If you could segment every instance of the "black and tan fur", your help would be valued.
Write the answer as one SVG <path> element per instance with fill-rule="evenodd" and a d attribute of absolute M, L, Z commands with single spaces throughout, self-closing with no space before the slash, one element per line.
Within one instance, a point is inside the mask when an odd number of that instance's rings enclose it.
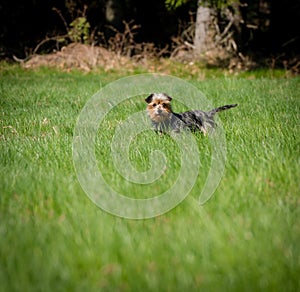
<path fill-rule="evenodd" d="M 193 131 L 200 131 L 206 135 L 209 129 L 215 127 L 214 117 L 216 113 L 238 106 L 235 104 L 225 105 L 211 110 L 206 112 L 201 110 L 196 110 L 188 111 L 181 113 L 177 113 L 173 112 L 171 105 L 171 97 L 164 93 L 153 93 L 144 100 L 147 102 L 147 113 L 150 118 L 155 129 L 160 132 L 172 131 L 179 132 L 183 129 L 187 128 Z"/>

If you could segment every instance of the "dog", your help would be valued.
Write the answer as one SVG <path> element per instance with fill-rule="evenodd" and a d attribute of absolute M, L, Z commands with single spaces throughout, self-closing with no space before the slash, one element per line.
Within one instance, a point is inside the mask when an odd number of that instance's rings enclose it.
<path fill-rule="evenodd" d="M 194 110 L 188 111 L 181 113 L 177 113 L 173 112 L 171 104 L 172 98 L 164 93 L 151 93 L 145 100 L 147 104 L 147 113 L 151 120 L 154 128 L 157 132 L 164 133 L 170 131 L 179 132 L 184 129 L 188 129 L 194 132 L 199 131 L 206 135 L 209 129 L 213 129 L 215 126 L 214 117 L 216 113 L 232 108 L 237 106 L 237 104 L 231 104 L 218 107 L 207 112 L 200 110 Z"/>

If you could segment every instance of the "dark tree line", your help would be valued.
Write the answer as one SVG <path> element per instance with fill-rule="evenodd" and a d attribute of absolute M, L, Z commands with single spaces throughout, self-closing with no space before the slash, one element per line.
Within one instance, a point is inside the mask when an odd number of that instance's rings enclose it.
<path fill-rule="evenodd" d="M 291 58 L 299 55 L 300 41 L 299 35 L 300 19 L 300 2 L 296 0 L 227 0 L 212 1 L 184 0 L 153 0 L 149 1 L 131 0 L 40 0 L 11 0 L 0 4 L 0 58 L 11 58 L 14 54 L 22 58 L 31 53 L 38 43 L 47 38 L 66 34 L 67 27 L 78 17 L 84 16 L 89 26 L 87 28 L 95 43 L 100 45 L 117 31 L 123 31 L 124 21 L 128 22 L 133 21 L 139 27 L 135 32 L 135 42 L 153 42 L 157 47 L 162 48 L 172 43 L 172 38 L 182 33 L 183 28 L 197 24 L 197 19 L 199 4 L 214 9 L 213 19 L 217 20 L 218 25 L 214 27 L 224 39 L 229 33 L 240 52 L 250 54 L 263 58 L 271 55 Z M 41 49 L 46 51 L 51 46 L 50 42 Z M 192 46 L 197 43 L 194 37 L 194 44 L 188 40 Z"/>

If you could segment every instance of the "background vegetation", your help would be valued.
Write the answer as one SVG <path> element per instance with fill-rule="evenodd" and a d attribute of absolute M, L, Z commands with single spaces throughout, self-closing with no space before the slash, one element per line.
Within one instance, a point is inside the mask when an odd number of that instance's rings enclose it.
<path fill-rule="evenodd" d="M 214 45 L 223 49 L 228 55 L 218 51 L 213 54 L 216 59 L 235 58 L 247 63 L 248 57 L 257 66 L 278 67 L 291 68 L 295 71 L 299 72 L 299 44 L 300 10 L 299 1 L 295 0 L 280 1 L 258 0 L 253 1 L 241 0 L 218 1 L 176 0 L 157 0 L 149 1 L 127 0 L 82 0 L 26 1 L 12 0 L 0 6 L 0 35 L 1 39 L 0 52 L 0 58 L 10 59 L 14 56 L 23 59 L 37 53 L 48 53 L 61 48 L 71 42 L 79 42 L 101 46 L 113 50 L 117 49 L 112 45 L 123 41 L 114 37 L 119 33 L 127 34 L 126 49 L 121 53 L 132 56 L 141 52 L 138 48 L 142 44 L 151 44 L 152 51 L 160 50 L 159 56 L 168 57 L 172 56 L 183 57 L 178 52 L 183 52 L 190 57 L 194 45 L 195 31 L 198 25 L 197 18 L 197 8 L 201 6 L 208 6 L 212 11 L 213 18 L 209 20 L 212 24 L 206 29 L 212 32 Z M 128 23 L 131 23 L 130 29 L 132 33 L 128 35 Z M 222 66 L 227 66 L 229 62 L 225 62 Z M 209 59 L 210 55 L 203 58 Z M 219 62 L 218 66 L 223 64 Z"/>

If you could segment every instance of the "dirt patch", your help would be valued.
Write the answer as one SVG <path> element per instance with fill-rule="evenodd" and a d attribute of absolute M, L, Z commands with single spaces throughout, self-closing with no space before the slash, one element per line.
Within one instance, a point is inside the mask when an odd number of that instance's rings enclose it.
<path fill-rule="evenodd" d="M 143 47 L 138 54 L 132 57 L 128 57 L 98 46 L 94 46 L 77 43 L 73 43 L 64 47 L 59 51 L 44 55 L 33 55 L 27 60 L 18 60 L 24 68 L 34 69 L 44 66 L 58 68 L 65 71 L 69 71 L 73 69 L 78 69 L 85 72 L 88 72 L 98 67 L 108 71 L 112 69 L 121 70 L 119 69 L 134 70 L 137 68 L 143 68 L 150 72 L 163 72 L 167 74 L 178 73 L 178 64 L 181 64 L 181 69 L 188 75 L 196 76 L 201 75 L 202 69 L 211 67 L 215 68 L 217 67 L 232 73 L 250 70 L 259 67 L 257 63 L 252 61 L 249 57 L 241 55 L 233 57 L 226 55 L 214 54 L 214 52 L 208 52 L 202 60 L 199 56 L 195 57 L 191 51 L 185 49 L 178 51 L 174 55 L 169 58 L 159 58 L 147 47 Z M 267 67 L 271 69 L 283 66 L 278 63 L 283 64 L 286 71 L 293 75 L 298 75 L 300 71 L 300 65 L 299 58 L 295 58 L 289 61 L 282 61 L 275 59 L 270 60 L 271 64 L 266 65 L 267 60 L 260 66 L 263 68 Z"/>
<path fill-rule="evenodd" d="M 78 43 L 72 43 L 58 51 L 45 55 L 36 55 L 32 56 L 29 60 L 23 63 L 24 68 L 37 68 L 43 66 L 48 66 L 53 67 L 60 68 L 64 70 L 70 70 L 76 68 L 85 71 L 89 71 L 93 68 L 97 66 L 104 68 L 106 70 L 123 67 L 127 65 L 131 62 L 130 58 L 120 56 L 113 52 L 111 52 L 104 48 L 100 47 L 86 45 Z"/>

